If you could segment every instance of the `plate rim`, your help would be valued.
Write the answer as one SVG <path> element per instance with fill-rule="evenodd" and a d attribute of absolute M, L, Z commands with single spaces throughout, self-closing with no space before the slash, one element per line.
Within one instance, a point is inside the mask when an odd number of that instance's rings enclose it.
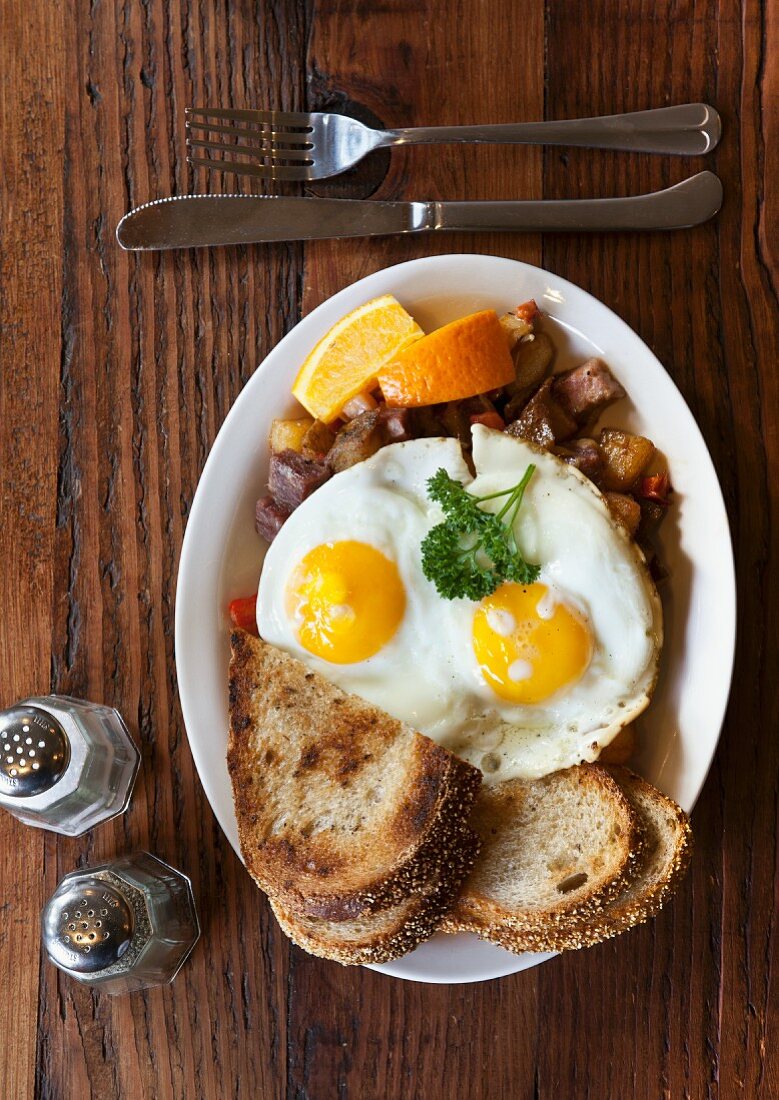
<path fill-rule="evenodd" d="M 197 773 L 213 814 L 226 838 L 243 862 L 240 850 L 234 843 L 210 789 L 211 785 L 197 742 L 189 733 L 197 723 L 181 685 L 189 673 L 183 634 L 185 613 L 183 596 L 188 576 L 194 571 L 195 533 L 207 500 L 201 488 L 210 481 L 230 438 L 230 429 L 249 393 L 261 390 L 263 380 L 283 353 L 283 349 L 292 333 L 316 329 L 318 320 L 336 307 L 341 299 L 351 295 L 359 287 L 389 275 L 399 276 L 408 268 L 447 266 L 461 262 L 503 263 L 513 266 L 531 280 L 553 279 L 557 288 L 581 296 L 609 314 L 612 323 L 640 343 L 662 373 L 685 411 L 711 469 L 718 496 L 708 504 L 718 509 L 722 521 L 729 588 L 723 610 L 727 625 L 727 675 L 721 697 L 718 732 L 711 744 L 708 760 L 695 793 L 685 808 L 691 812 L 706 782 L 717 750 L 730 698 L 735 657 L 737 614 L 737 593 L 732 534 L 719 477 L 706 441 L 693 413 L 671 375 L 643 338 L 608 305 L 580 286 L 548 269 L 513 258 L 484 253 L 447 253 L 418 257 L 382 268 L 348 284 L 327 298 L 293 325 L 265 356 L 235 398 L 214 439 L 196 485 L 183 537 L 176 578 L 174 636 L 174 648 L 178 692 L 187 738 Z M 554 952 L 529 959 L 527 955 L 514 955 L 502 951 L 506 958 L 504 965 L 497 964 L 474 977 L 444 977 L 402 972 L 401 964 L 409 957 L 386 964 L 372 964 L 367 968 L 405 980 L 435 984 L 462 984 L 493 979 L 522 971 L 554 957 Z"/>

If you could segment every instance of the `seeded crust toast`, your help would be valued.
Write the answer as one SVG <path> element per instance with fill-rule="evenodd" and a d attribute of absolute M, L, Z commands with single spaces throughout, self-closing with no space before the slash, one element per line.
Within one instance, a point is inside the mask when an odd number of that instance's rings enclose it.
<path fill-rule="evenodd" d="M 643 849 L 630 880 L 604 910 L 589 920 L 571 919 L 559 923 L 545 940 L 527 941 L 527 950 L 565 950 L 591 946 L 647 921 L 657 914 L 676 889 L 687 871 L 693 848 L 693 837 L 688 817 L 677 804 L 646 781 L 625 767 L 612 766 L 607 769 L 620 786 L 641 818 L 645 840 Z"/>
<path fill-rule="evenodd" d="M 367 702 L 346 693 L 287 654 L 242 631 L 233 632 L 229 684 L 230 730 L 228 758 L 243 858 L 251 874 L 288 919 L 322 918 L 347 921 L 406 901 L 411 894 L 425 895 L 431 880 L 442 874 L 441 893 L 453 896 L 470 866 L 464 832 L 481 779 L 480 771 Z M 463 847 L 462 857 L 452 858 L 458 846 Z"/>
<path fill-rule="evenodd" d="M 465 830 L 459 842 L 454 845 L 450 859 L 455 865 L 451 867 L 440 866 L 425 888 L 392 906 L 376 912 L 366 912 L 351 920 L 333 921 L 321 918 L 295 916 L 277 900 L 271 897 L 271 906 L 282 929 L 294 943 L 309 953 L 347 965 L 387 962 L 407 954 L 437 930 L 443 913 L 451 902 L 451 881 L 463 875 L 472 864 L 479 845 L 473 831 Z"/>
<path fill-rule="evenodd" d="M 638 814 L 613 777 L 599 764 L 583 764 L 534 780 L 513 779 L 480 790 L 470 823 L 483 843 L 474 868 L 442 924 L 443 931 L 471 931 L 507 946 L 532 935 L 542 939 L 551 934 L 557 921 L 575 914 L 582 916 L 601 910 L 630 878 L 643 844 Z"/>
<path fill-rule="evenodd" d="M 618 892 L 600 908 L 585 912 L 562 913 L 542 926 L 533 927 L 497 914 L 493 909 L 472 910 L 468 917 L 446 918 L 444 928 L 450 931 L 471 931 L 512 951 L 559 951 L 591 946 L 648 920 L 658 912 L 675 890 L 687 870 L 692 850 L 692 834 L 687 816 L 676 803 L 625 767 L 612 766 L 605 769 L 621 789 L 640 819 L 643 843 L 630 872 L 622 878 Z"/>

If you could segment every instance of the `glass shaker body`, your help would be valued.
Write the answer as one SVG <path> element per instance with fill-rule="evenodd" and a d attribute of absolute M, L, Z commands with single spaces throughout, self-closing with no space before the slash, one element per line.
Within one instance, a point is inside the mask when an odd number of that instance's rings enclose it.
<path fill-rule="evenodd" d="M 200 928 L 189 878 L 145 851 L 65 875 L 42 913 L 43 943 L 52 962 L 75 979 L 114 995 L 172 982 L 198 940 Z"/>
<path fill-rule="evenodd" d="M 77 836 L 126 810 L 140 762 L 140 755 L 120 715 L 114 708 L 64 696 L 30 697 L 0 714 L 0 804 L 25 823 L 71 836 Z"/>

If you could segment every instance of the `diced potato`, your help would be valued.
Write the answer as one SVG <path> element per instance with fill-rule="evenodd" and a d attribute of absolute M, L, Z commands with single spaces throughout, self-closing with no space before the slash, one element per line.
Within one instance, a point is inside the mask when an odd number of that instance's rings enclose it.
<path fill-rule="evenodd" d="M 516 373 L 516 380 L 505 389 L 509 397 L 506 419 L 510 420 L 519 415 L 525 403 L 545 378 L 551 366 L 555 350 L 554 345 L 549 337 L 543 332 L 536 332 L 532 339 L 521 341 L 512 352 Z"/>
<path fill-rule="evenodd" d="M 536 332 L 532 339 L 524 340 L 516 348 L 513 356 L 517 373 L 516 383 L 525 386 L 534 386 L 539 384 L 545 377 L 551 365 L 555 350 L 553 342 L 545 332 Z"/>
<path fill-rule="evenodd" d="M 606 491 L 604 496 L 613 518 L 622 525 L 632 538 L 636 535 L 641 519 L 642 514 L 640 505 L 633 497 L 627 494 Z"/>
<path fill-rule="evenodd" d="M 600 436 L 600 445 L 604 460 L 602 482 L 604 489 L 619 492 L 626 492 L 637 480 L 654 455 L 655 451 L 654 444 L 647 438 L 617 429 L 602 429 Z"/>
<path fill-rule="evenodd" d="M 625 765 L 637 751 L 637 736 L 635 724 L 628 724 L 619 732 L 609 745 L 604 748 L 599 757 L 599 762 L 606 764 Z"/>
<path fill-rule="evenodd" d="M 269 442 L 271 453 L 276 454 L 288 449 L 300 453 L 305 436 L 314 424 L 313 418 L 309 417 L 294 419 L 276 419 L 272 422 Z"/>
<path fill-rule="evenodd" d="M 335 440 L 335 433 L 323 421 L 315 420 L 307 430 L 302 440 L 301 451 L 303 457 L 320 462 L 329 451 Z"/>
<path fill-rule="evenodd" d="M 513 313 L 507 313 L 499 318 L 500 323 L 503 330 L 507 337 L 509 348 L 513 353 L 522 338 L 527 335 L 533 333 L 533 327 L 531 323 Z"/>

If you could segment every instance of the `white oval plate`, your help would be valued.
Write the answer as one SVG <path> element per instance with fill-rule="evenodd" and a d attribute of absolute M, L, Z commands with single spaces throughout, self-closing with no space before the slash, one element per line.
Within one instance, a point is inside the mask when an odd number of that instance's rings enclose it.
<path fill-rule="evenodd" d="M 477 309 L 493 308 L 501 313 L 532 297 L 549 318 L 545 323 L 558 347 L 556 370 L 595 354 L 606 359 L 631 398 L 607 410 L 608 423 L 646 433 L 667 457 L 675 492 L 671 512 L 662 529 L 661 555 L 672 576 L 663 587 L 666 636 L 659 683 L 652 704 L 641 720 L 641 753 L 635 767 L 689 811 L 700 792 L 716 747 L 729 693 L 735 640 L 735 582 L 729 528 L 719 484 L 703 438 L 683 398 L 653 353 L 623 321 L 585 291 L 545 270 L 508 259 L 481 255 L 442 255 L 410 261 L 370 275 L 330 298 L 300 322 L 263 361 L 234 404 L 211 450 L 193 502 L 180 560 L 176 610 L 176 662 L 182 709 L 193 757 L 215 815 L 237 853 L 239 848 L 231 788 L 225 760 L 228 734 L 227 679 L 230 629 L 225 610 L 230 599 L 256 592 L 264 548 L 254 529 L 254 501 L 267 490 L 269 423 L 297 408 L 289 390 L 301 362 L 319 338 L 343 315 L 375 296 L 392 292 L 427 331 Z M 550 954 L 514 955 L 467 935 L 438 935 L 401 960 L 373 969 L 412 981 L 458 983 L 492 979 L 536 965 Z"/>

